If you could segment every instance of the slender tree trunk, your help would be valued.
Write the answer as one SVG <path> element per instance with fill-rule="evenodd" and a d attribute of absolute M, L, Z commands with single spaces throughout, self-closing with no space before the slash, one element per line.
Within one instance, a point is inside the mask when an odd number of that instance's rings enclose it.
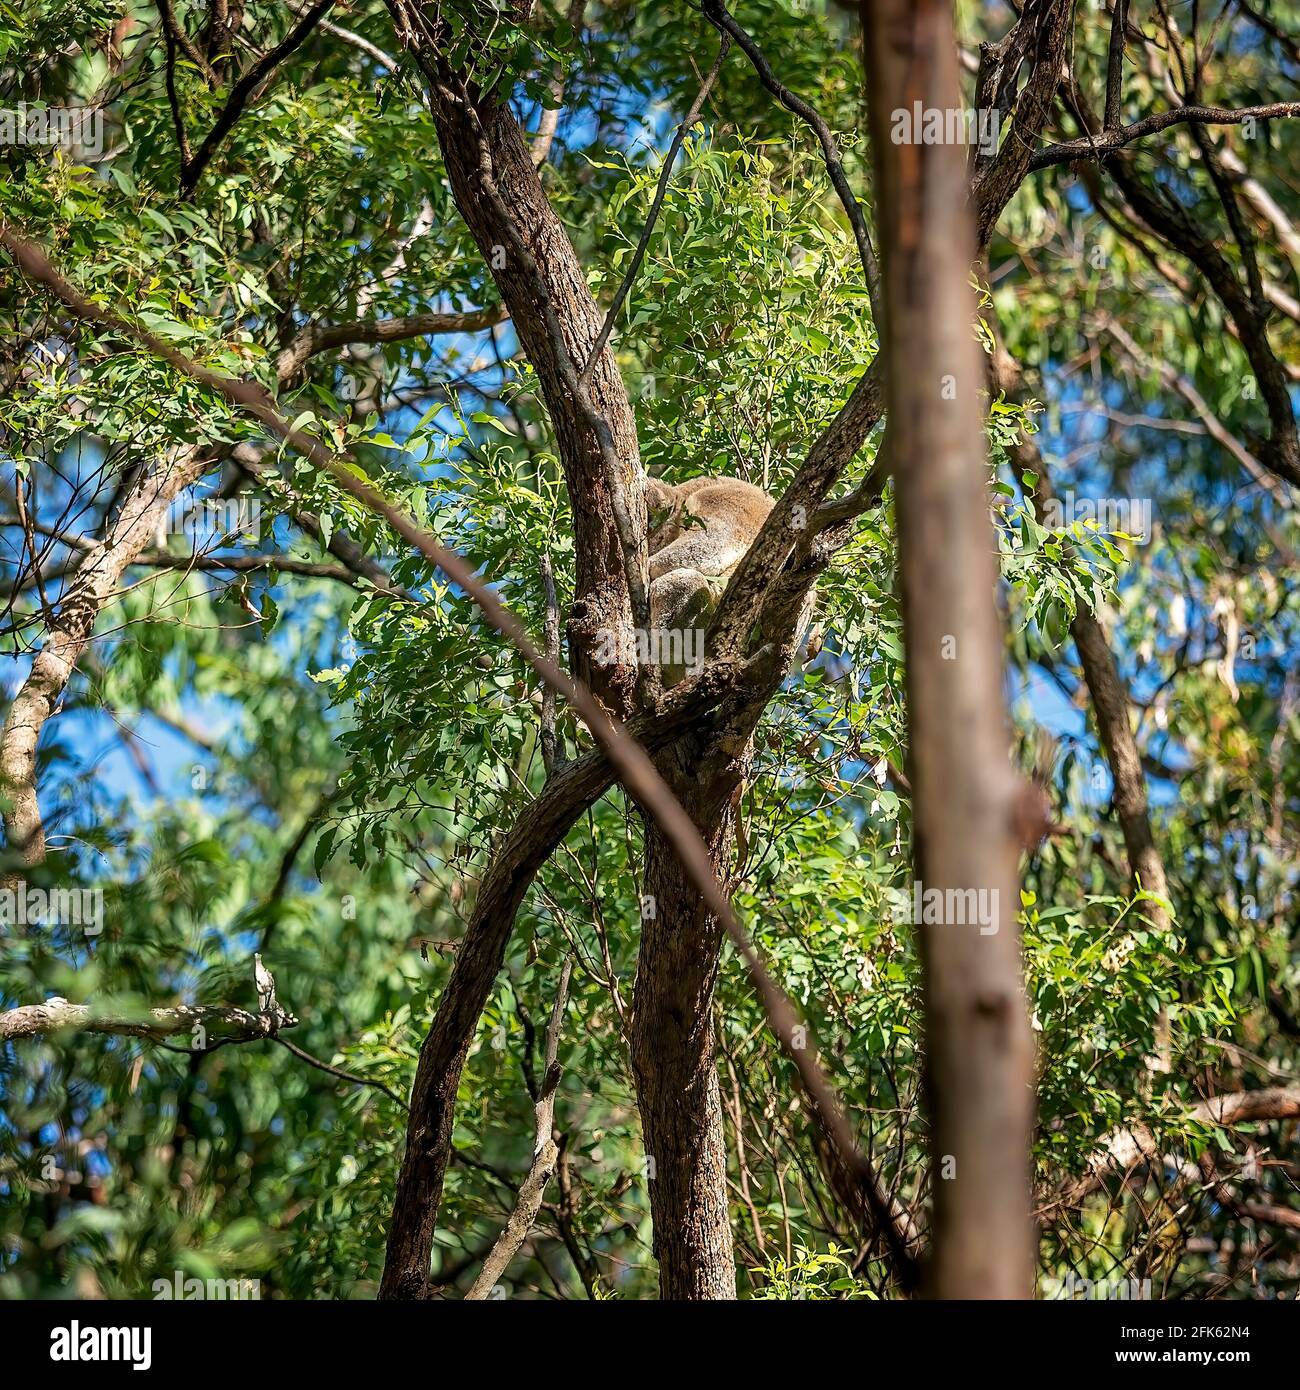
<path fill-rule="evenodd" d="M 1145 776 L 1132 726 L 1130 696 L 1101 623 L 1093 610 L 1081 605 L 1071 625 L 1085 681 L 1092 701 L 1100 739 L 1114 784 L 1113 802 L 1122 831 L 1134 886 L 1168 898 L 1166 872 L 1150 824 Z M 1030 472 L 1038 479 L 1034 495 L 1040 507 L 1056 497 L 1050 470 L 1036 443 L 1022 434 L 1009 449 L 1018 473 Z M 994 381 L 1008 397 L 1016 395 L 1020 367 L 1001 349 L 995 357 Z M 1148 901 L 1141 905 L 1142 914 L 1160 932 L 1170 929 L 1170 918 L 1162 905 Z"/>
<path fill-rule="evenodd" d="M 963 146 L 893 141 L 893 113 L 921 107 L 942 112 L 961 107 L 951 7 L 945 0 L 879 0 L 864 4 L 868 87 L 884 267 L 889 440 L 896 484 L 907 676 L 916 876 L 922 888 L 946 895 L 935 917 L 918 925 L 925 974 L 926 1046 L 934 1216 L 929 1292 L 941 1298 L 1028 1298 L 1034 1281 L 1030 1191 L 1033 1055 L 1020 975 L 1017 818 L 1022 809 L 1020 786 L 1010 764 L 1003 692 L 1003 638 L 995 604 L 996 547 L 990 519 L 980 389 L 985 376 L 974 334 L 975 304 L 969 280 L 976 247 Z M 994 907 L 992 923 L 970 920 L 971 889 Z"/>
<path fill-rule="evenodd" d="M 75 669 L 90 640 L 99 614 L 114 594 L 122 574 L 154 538 L 174 499 L 202 473 L 206 457 L 198 447 L 187 445 L 173 450 L 155 466 L 143 468 L 117 514 L 106 527 L 104 538 L 82 556 L 68 584 L 57 615 L 49 618 L 48 632 L 25 681 L 13 699 L 0 732 L 0 795 L 5 799 L 5 830 L 10 852 L 26 868 L 45 861 L 46 843 L 36 786 L 37 749 L 44 726 L 60 704 Z"/>
<path fill-rule="evenodd" d="M 662 1298 L 676 1300 L 735 1299 L 736 1282 L 726 1183 L 726 1152 L 716 1060 L 713 1003 L 723 930 L 683 868 L 674 848 L 654 823 L 647 820 L 641 938 L 630 1041 L 634 1075 L 645 1143 L 646 1169 Z M 723 887 L 728 888 L 734 853 L 733 797 L 741 784 L 736 767 L 714 783 L 700 776 L 699 750 L 693 738 L 658 761 L 660 769 L 707 840 L 713 869 Z"/>

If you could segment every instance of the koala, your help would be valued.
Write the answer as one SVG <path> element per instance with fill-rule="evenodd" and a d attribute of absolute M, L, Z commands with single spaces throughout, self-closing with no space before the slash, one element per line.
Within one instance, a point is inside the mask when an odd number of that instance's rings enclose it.
<path fill-rule="evenodd" d="M 702 635 L 726 588 L 727 582 L 760 530 L 774 504 L 764 490 L 735 478 L 700 477 L 675 486 L 647 478 L 646 499 L 652 527 L 648 538 L 651 626 L 660 642 L 670 640 L 670 651 L 656 653 L 664 686 L 671 686 L 683 678 L 687 665 L 703 660 Z M 695 644 L 693 653 L 671 649 L 671 640 L 683 641 L 687 637 Z"/>
<path fill-rule="evenodd" d="M 759 532 L 774 503 L 762 489 L 737 479 L 702 477 L 674 486 L 647 478 L 646 501 L 653 525 L 648 539 L 652 618 L 657 624 L 661 615 L 665 626 L 674 626 L 667 616 L 681 614 L 684 604 L 692 612 L 699 607 L 701 589 L 721 583 L 713 602 L 706 606 L 711 613 L 727 580 Z"/>

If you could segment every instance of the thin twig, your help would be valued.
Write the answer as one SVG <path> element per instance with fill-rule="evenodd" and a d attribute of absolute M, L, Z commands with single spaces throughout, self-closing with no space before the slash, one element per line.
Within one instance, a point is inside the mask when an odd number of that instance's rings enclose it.
<path fill-rule="evenodd" d="M 731 39 L 724 33 L 713 66 L 703 81 L 686 116 L 679 125 L 663 161 L 657 186 L 647 219 L 628 267 L 616 292 L 602 326 L 579 376 L 580 382 L 587 383 L 596 362 L 608 341 L 618 315 L 640 268 L 664 200 L 677 155 L 688 132 L 698 120 L 704 104 L 715 83 L 730 47 Z"/>

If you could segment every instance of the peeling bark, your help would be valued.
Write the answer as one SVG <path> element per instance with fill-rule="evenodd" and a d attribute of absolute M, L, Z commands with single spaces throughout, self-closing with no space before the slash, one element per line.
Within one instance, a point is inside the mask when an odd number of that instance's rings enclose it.
<path fill-rule="evenodd" d="M 175 497 L 201 474 L 207 461 L 197 446 L 184 446 L 154 468 L 143 470 L 103 539 L 80 557 L 56 616 L 50 621 L 48 634 L 6 716 L 0 735 L 0 794 L 5 799 L 4 822 L 9 847 L 24 867 L 35 867 L 45 860 L 46 843 L 36 784 L 37 749 L 44 726 L 56 710 L 78 662 L 90 640 L 100 611 L 114 592 L 124 571 L 150 544 Z"/>
<path fill-rule="evenodd" d="M 296 1026 L 298 1020 L 277 1005 L 262 1014 L 231 1006 L 181 1006 L 151 1009 L 137 1016 L 99 1012 L 91 1005 L 75 1004 L 57 996 L 37 1005 L 23 1006 L 0 1014 L 0 1041 L 66 1031 L 132 1036 L 156 1041 L 200 1029 L 219 1035 L 212 1041 L 251 1041 L 273 1036 L 281 1029 Z"/>

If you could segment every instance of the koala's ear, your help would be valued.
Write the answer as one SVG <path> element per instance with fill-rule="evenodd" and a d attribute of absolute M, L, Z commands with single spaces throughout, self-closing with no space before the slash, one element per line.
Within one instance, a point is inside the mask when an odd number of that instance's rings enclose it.
<path fill-rule="evenodd" d="M 644 484 L 644 492 L 647 510 L 652 512 L 671 508 L 673 499 L 671 487 L 654 478 L 647 475 Z"/>
<path fill-rule="evenodd" d="M 657 480 L 647 477 L 645 487 L 648 529 L 651 533 L 661 530 L 672 518 L 676 510 L 676 502 L 673 489 Z"/>

